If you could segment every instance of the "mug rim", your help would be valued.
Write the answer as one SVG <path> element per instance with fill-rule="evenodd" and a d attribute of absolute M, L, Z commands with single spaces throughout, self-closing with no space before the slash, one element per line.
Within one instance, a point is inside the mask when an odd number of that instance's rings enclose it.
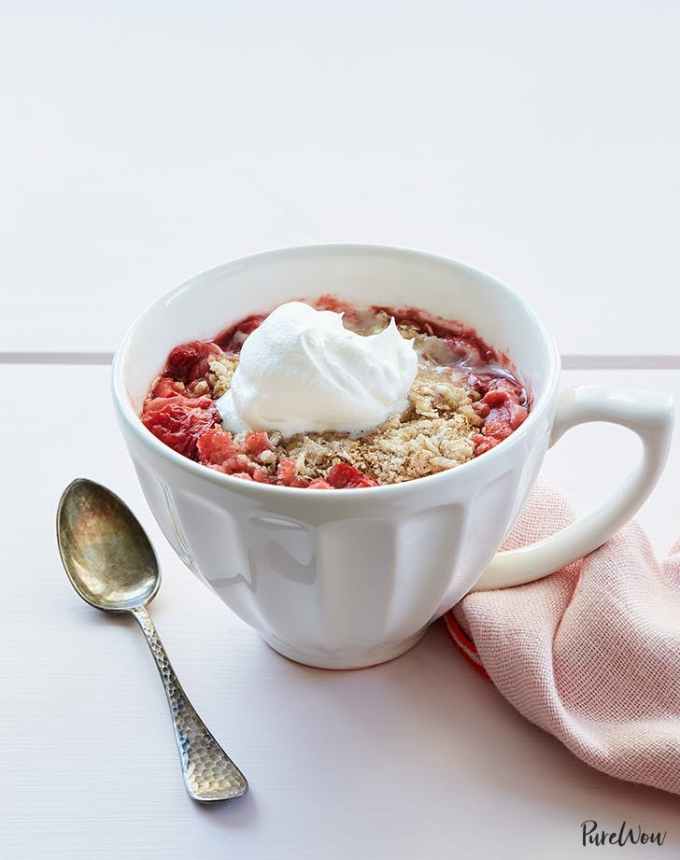
<path fill-rule="evenodd" d="M 112 368 L 112 392 L 119 417 L 141 442 L 166 459 L 193 475 L 234 491 L 255 497 L 274 492 L 280 497 L 317 499 L 321 496 L 335 497 L 336 493 L 323 489 L 298 488 L 247 481 L 213 470 L 182 455 L 163 443 L 145 427 L 127 395 L 123 377 L 123 365 L 126 354 L 135 332 L 140 323 L 157 309 L 185 291 L 189 291 L 201 279 L 232 268 L 240 267 L 271 258 L 335 252 L 370 254 L 383 253 L 420 259 L 446 266 L 452 266 L 472 276 L 489 280 L 516 300 L 535 325 L 548 349 L 549 357 L 548 381 L 545 389 L 520 427 L 498 445 L 483 454 L 453 468 L 396 484 L 385 484 L 372 487 L 342 489 L 341 498 L 355 497 L 376 499 L 378 494 L 415 491 L 434 485 L 434 481 L 455 480 L 454 476 L 468 473 L 485 462 L 489 463 L 518 444 L 537 422 L 555 395 L 561 369 L 561 360 L 555 339 L 531 305 L 511 287 L 483 271 L 458 260 L 402 246 L 355 243 L 323 243 L 280 247 L 240 257 L 198 273 L 162 295 L 145 308 L 129 326 L 113 357 Z"/>

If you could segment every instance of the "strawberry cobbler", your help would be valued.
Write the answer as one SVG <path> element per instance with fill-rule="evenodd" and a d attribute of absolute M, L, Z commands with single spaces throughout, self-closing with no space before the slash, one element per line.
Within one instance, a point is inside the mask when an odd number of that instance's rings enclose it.
<path fill-rule="evenodd" d="M 285 304 L 271 313 L 248 316 L 208 341 L 194 341 L 174 347 L 145 399 L 140 419 L 155 436 L 175 451 L 217 471 L 249 481 L 300 488 L 341 489 L 400 483 L 453 468 L 492 449 L 522 424 L 529 410 L 528 395 L 508 359 L 488 345 L 471 328 L 412 307 L 357 307 L 327 295 L 311 302 Z M 258 371 L 269 361 L 269 376 Z"/>

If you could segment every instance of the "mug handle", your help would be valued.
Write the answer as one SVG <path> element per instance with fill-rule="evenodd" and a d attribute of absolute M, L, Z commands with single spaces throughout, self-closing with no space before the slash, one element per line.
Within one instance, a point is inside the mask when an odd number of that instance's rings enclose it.
<path fill-rule="evenodd" d="M 497 553 L 471 591 L 483 591 L 514 586 L 534 581 L 556 571 L 600 547 L 635 514 L 653 489 L 667 460 L 674 419 L 673 399 L 670 395 L 643 390 L 613 390 L 605 387 L 589 385 L 568 389 L 561 394 L 549 444 L 553 446 L 566 431 L 580 424 L 597 421 L 619 424 L 635 432 L 643 443 L 643 454 L 640 464 L 626 479 L 621 487 L 599 507 L 575 520 L 572 524 L 548 537 L 528 546 Z"/>

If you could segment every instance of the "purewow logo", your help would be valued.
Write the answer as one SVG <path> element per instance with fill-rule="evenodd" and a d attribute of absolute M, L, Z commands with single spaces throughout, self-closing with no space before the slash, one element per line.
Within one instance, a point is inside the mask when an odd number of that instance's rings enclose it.
<path fill-rule="evenodd" d="M 613 845 L 622 847 L 628 844 L 633 845 L 646 845 L 659 847 L 663 846 L 667 836 L 667 832 L 646 832 L 639 824 L 634 826 L 630 825 L 624 820 L 618 830 L 610 831 L 600 828 L 596 820 L 585 820 L 580 823 L 582 847 Z"/>

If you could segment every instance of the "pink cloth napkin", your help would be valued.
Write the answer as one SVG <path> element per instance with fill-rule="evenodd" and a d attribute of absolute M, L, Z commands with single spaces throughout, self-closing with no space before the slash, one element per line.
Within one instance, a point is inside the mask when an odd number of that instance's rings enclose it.
<path fill-rule="evenodd" d="M 544 579 L 526 586 L 469 595 L 444 618 L 456 643 L 522 715 L 558 739 L 582 761 L 612 776 L 680 794 L 680 541 L 665 561 L 656 561 L 648 539 L 637 523 L 631 523 L 596 552 Z M 533 542 L 561 528 L 573 519 L 563 496 L 545 487 L 537 486 L 503 547 L 512 548 Z"/>

